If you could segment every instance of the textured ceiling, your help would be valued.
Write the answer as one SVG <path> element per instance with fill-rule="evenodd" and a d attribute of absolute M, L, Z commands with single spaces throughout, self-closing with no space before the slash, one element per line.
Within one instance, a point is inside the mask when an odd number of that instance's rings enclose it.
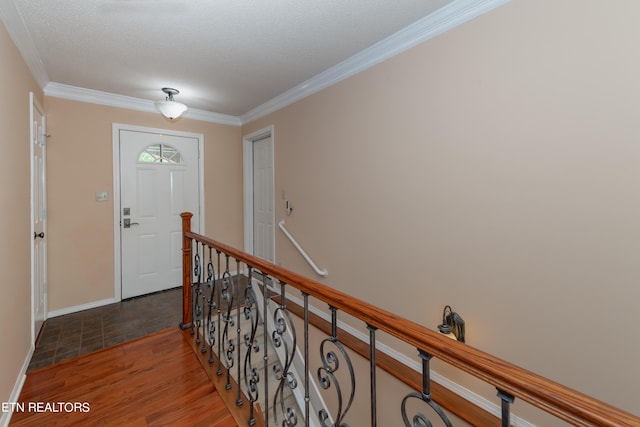
<path fill-rule="evenodd" d="M 54 0 L 8 0 L 13 1 L 50 82 L 149 100 L 163 99 L 160 87 L 169 86 L 181 90 L 176 99 L 200 110 L 239 116 L 389 36 L 451 2 L 451 0 Z"/>

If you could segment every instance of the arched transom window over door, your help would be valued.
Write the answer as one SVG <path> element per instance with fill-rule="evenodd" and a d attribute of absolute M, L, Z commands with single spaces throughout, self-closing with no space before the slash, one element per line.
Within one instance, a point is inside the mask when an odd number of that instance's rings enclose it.
<path fill-rule="evenodd" d="M 155 163 L 178 164 L 183 164 L 183 158 L 180 152 L 174 147 L 170 145 L 159 143 L 147 146 L 140 154 L 138 158 L 138 163 Z"/>

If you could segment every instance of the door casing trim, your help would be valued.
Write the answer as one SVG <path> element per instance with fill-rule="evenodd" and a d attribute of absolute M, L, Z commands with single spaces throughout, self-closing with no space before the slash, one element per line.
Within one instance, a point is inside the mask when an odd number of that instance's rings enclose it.
<path fill-rule="evenodd" d="M 198 168 L 199 202 L 200 208 L 199 217 L 200 221 L 199 228 L 201 234 L 205 234 L 204 220 L 205 214 L 204 179 L 204 135 L 195 133 L 188 132 L 146 127 L 117 123 L 112 123 L 113 169 L 113 195 L 114 215 L 113 219 L 114 237 L 114 301 L 122 301 L 121 235 L 120 234 L 120 214 L 121 210 L 120 191 L 120 131 L 134 131 L 160 134 L 198 139 Z"/>
<path fill-rule="evenodd" d="M 244 251 L 250 254 L 254 254 L 253 239 L 253 176 L 253 145 L 254 141 L 270 136 L 272 140 L 273 160 L 273 173 L 274 193 L 272 196 L 274 199 L 274 222 L 275 219 L 275 150 L 274 127 L 275 126 L 271 125 L 249 134 L 243 136 L 243 174 L 244 238 Z M 276 255 L 275 234 L 273 237 L 273 245 L 274 263 L 276 259 Z M 274 225 L 274 235 L 275 233 L 275 223 Z"/>

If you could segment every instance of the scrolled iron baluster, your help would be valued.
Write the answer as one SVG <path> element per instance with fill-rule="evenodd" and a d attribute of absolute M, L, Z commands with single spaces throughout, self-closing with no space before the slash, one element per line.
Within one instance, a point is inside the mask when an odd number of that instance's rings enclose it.
<path fill-rule="evenodd" d="M 241 340 L 241 311 L 240 288 L 241 288 L 240 279 L 241 275 L 240 274 L 241 269 L 240 266 L 240 261 L 236 259 L 236 272 L 235 295 L 236 304 L 237 304 L 236 310 L 237 318 L 236 341 L 238 343 L 237 360 L 237 372 L 236 370 L 238 384 L 240 382 L 241 374 L 241 350 L 240 346 Z M 237 394 L 236 405 L 240 407 L 243 403 L 243 400 L 240 385 L 237 388 Z"/>
<path fill-rule="evenodd" d="M 202 242 L 201 249 L 198 253 L 199 260 L 196 264 L 198 268 L 198 280 L 200 292 L 201 305 L 200 309 L 202 318 L 201 323 L 202 330 L 201 337 L 201 353 L 207 353 L 207 331 L 207 323 L 205 319 L 206 310 L 207 304 L 206 292 L 204 286 L 203 273 L 204 275 L 204 261 L 206 249 L 204 242 L 203 244 Z M 200 252 L 202 253 L 200 256 Z"/>
<path fill-rule="evenodd" d="M 285 420 L 283 420 L 283 426 L 289 427 L 297 425 L 298 421 L 297 413 L 296 413 L 295 409 L 291 407 L 287 407 L 286 409 Z"/>
<path fill-rule="evenodd" d="M 221 285 L 223 281 L 222 279 L 221 256 L 221 251 L 216 250 L 217 257 L 218 275 L 218 284 L 216 293 L 217 307 L 217 314 L 216 319 L 217 323 L 218 339 L 217 350 L 218 360 L 216 374 L 219 376 L 223 374 L 221 356 L 222 354 L 222 328 L 221 323 L 222 323 L 221 300 Z"/>
<path fill-rule="evenodd" d="M 401 410 L 405 427 L 432 427 L 432 423 L 426 415 L 422 413 L 417 413 L 412 418 L 412 423 L 409 421 L 406 410 L 406 403 L 409 399 L 414 398 L 427 403 L 443 421 L 445 426 L 452 427 L 452 425 L 442 408 L 431 399 L 427 399 L 422 393 L 413 392 L 403 398 Z"/>
<path fill-rule="evenodd" d="M 294 389 L 297 387 L 298 383 L 292 371 L 284 372 L 282 366 L 278 365 L 274 365 L 273 369 L 274 377 L 279 381 L 283 378 L 285 378 L 285 383 L 290 389 Z"/>
<path fill-rule="evenodd" d="M 267 283 L 268 277 L 265 273 L 261 273 L 262 278 L 263 302 L 262 312 L 263 312 L 262 324 L 263 330 L 263 364 L 262 368 L 264 373 L 265 382 L 264 380 L 264 419 L 268 426 L 269 418 L 270 420 L 269 413 L 270 409 L 269 400 L 270 397 L 269 392 L 268 369 L 269 362 L 268 355 L 268 337 L 266 316 L 268 312 L 268 300 L 267 296 L 268 292 L 268 288 Z"/>
<path fill-rule="evenodd" d="M 432 357 L 431 355 L 421 350 L 418 350 L 421 360 L 422 358 L 423 378 L 423 389 L 422 393 L 413 392 L 404 397 L 401 406 L 401 412 L 405 427 L 432 427 L 432 424 L 429 418 L 423 413 L 418 413 L 413 416 L 411 422 L 408 418 L 406 406 L 407 402 L 411 399 L 416 399 L 428 404 L 444 423 L 448 427 L 453 427 L 447 416 L 439 405 L 432 400 L 430 389 L 430 373 L 429 362 Z"/>
<path fill-rule="evenodd" d="M 200 276 L 201 272 L 200 259 L 200 242 L 196 242 L 196 249 L 194 257 L 194 265 L 193 267 L 194 281 L 198 282 L 202 281 Z"/>
<path fill-rule="evenodd" d="M 189 327 L 190 335 L 195 335 L 195 323 L 193 317 L 195 310 L 195 295 L 196 283 L 192 278 L 190 282 L 190 288 L 189 290 L 191 294 L 192 317 Z M 189 243 L 191 251 L 193 251 L 194 241 L 196 244 L 196 254 L 197 252 L 197 246 L 198 242 L 191 238 Z M 192 267 L 193 269 L 193 264 Z"/>
<path fill-rule="evenodd" d="M 248 284 L 245 290 L 243 311 L 245 319 L 250 321 L 251 329 L 249 333 L 244 335 L 244 341 L 247 348 L 244 363 L 244 378 L 247 396 L 251 402 L 250 409 L 249 426 L 256 424 L 254 409 L 254 405 L 259 399 L 259 386 L 260 379 L 259 370 L 253 366 L 252 355 L 260 351 L 260 346 L 256 338 L 258 323 L 257 301 L 255 292 L 252 286 L 252 267 L 248 265 Z"/>
<path fill-rule="evenodd" d="M 356 386 L 354 369 L 350 358 L 344 347 L 337 338 L 337 309 L 330 306 L 332 318 L 332 333 L 330 337 L 324 339 L 320 345 L 321 366 L 317 371 L 317 377 L 321 387 L 325 390 L 335 387 L 338 406 L 333 425 L 341 427 L 349 427 L 344 421 L 354 399 Z M 342 390 L 340 383 L 335 375 L 340 368 L 340 358 L 335 350 L 328 350 L 324 348 L 329 344 L 335 347 L 347 365 L 347 369 L 350 379 L 350 390 L 349 397 L 345 405 Z M 324 426 L 329 420 L 329 415 L 326 409 L 320 409 L 319 415 Z"/>
<path fill-rule="evenodd" d="M 275 348 L 283 348 L 284 352 L 284 362 L 282 366 L 274 365 L 274 372 L 275 377 L 279 382 L 274 397 L 274 414 L 273 414 L 275 425 L 279 425 L 278 412 L 282 413 L 283 416 L 282 427 L 292 427 L 297 425 L 298 417 L 294 408 L 286 406 L 284 393 L 287 386 L 290 389 L 295 389 L 298 383 L 292 370 L 291 369 L 297 344 L 295 327 L 290 314 L 286 306 L 285 283 L 280 281 L 281 291 L 281 305 L 275 310 L 273 314 L 275 329 L 272 333 L 272 340 Z M 290 344 L 285 337 L 285 334 L 289 329 L 292 337 Z M 279 405 L 280 411 L 276 411 L 276 405 Z"/>
<path fill-rule="evenodd" d="M 221 299 L 226 303 L 226 311 L 223 316 L 224 327 L 222 337 L 222 353 L 220 358 L 224 358 L 224 363 L 227 373 L 227 382 L 225 386 L 226 390 L 231 389 L 231 370 L 234 366 L 236 346 L 235 342 L 230 335 L 230 328 L 234 326 L 235 322 L 231 314 L 233 306 L 235 290 L 235 285 L 232 279 L 229 269 L 229 255 L 226 255 L 226 267 L 222 278 L 221 293 Z"/>
<path fill-rule="evenodd" d="M 216 286 L 215 269 L 212 258 L 212 250 L 209 246 L 209 261 L 207 267 L 207 284 L 210 289 L 210 294 L 208 302 L 209 309 L 207 319 L 207 324 L 209 347 L 209 357 L 208 362 L 213 364 L 214 360 L 213 354 L 214 354 L 213 348 L 216 342 L 216 320 L 214 316 L 214 312 L 217 308 L 215 297 Z"/>
<path fill-rule="evenodd" d="M 305 388 L 304 395 L 304 413 L 305 425 L 309 426 L 311 408 L 310 407 L 310 376 L 309 359 L 310 355 L 309 330 L 309 294 L 302 292 L 304 313 L 304 330 L 303 334 L 304 342 L 304 384 Z"/>
<path fill-rule="evenodd" d="M 200 242 L 196 242 L 196 249 L 194 257 L 193 276 L 194 274 L 193 287 L 193 304 L 194 308 L 193 312 L 195 317 L 194 321 L 196 333 L 195 343 L 199 344 L 203 341 L 200 336 L 201 331 L 200 331 L 203 321 L 203 308 L 200 304 L 200 300 L 203 294 L 201 279 L 201 271 Z"/>
<path fill-rule="evenodd" d="M 328 427 L 332 426 L 330 424 L 331 421 L 327 412 L 324 409 L 319 411 L 319 419 L 323 427 Z"/>

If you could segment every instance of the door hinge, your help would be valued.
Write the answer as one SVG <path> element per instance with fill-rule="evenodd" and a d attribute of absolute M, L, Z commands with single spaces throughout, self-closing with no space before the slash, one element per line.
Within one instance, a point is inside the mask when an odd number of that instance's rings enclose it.
<path fill-rule="evenodd" d="M 47 209 L 43 208 L 42 211 L 42 219 L 46 220 L 47 218 Z"/>

